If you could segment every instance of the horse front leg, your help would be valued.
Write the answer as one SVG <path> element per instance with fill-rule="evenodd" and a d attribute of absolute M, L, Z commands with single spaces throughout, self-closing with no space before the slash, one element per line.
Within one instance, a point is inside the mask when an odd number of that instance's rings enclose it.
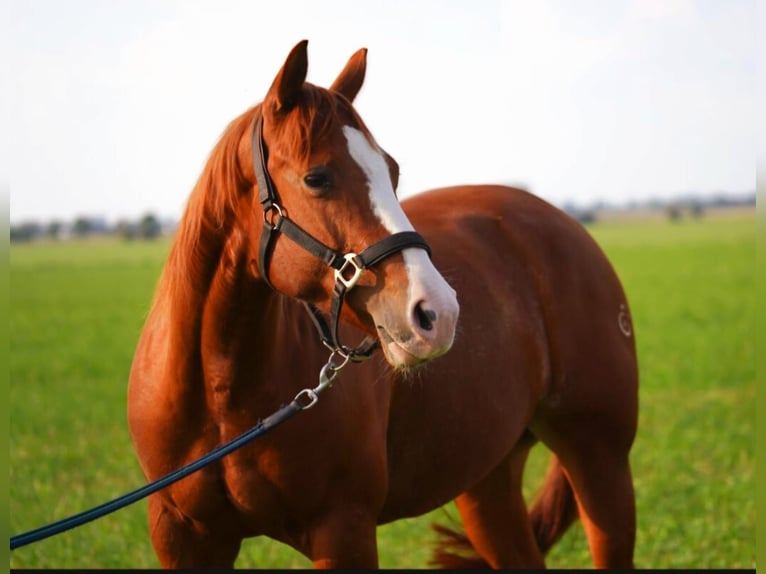
<path fill-rule="evenodd" d="M 155 495 L 149 498 L 149 527 L 152 542 L 162 569 L 196 569 L 203 568 L 232 569 L 240 549 L 242 537 L 224 528 L 211 528 L 183 516 L 176 508 L 165 503 L 161 496 Z"/>
<path fill-rule="evenodd" d="M 376 538 L 377 516 L 367 510 L 344 505 L 333 509 L 320 519 L 310 531 L 310 549 L 309 556 L 317 569 L 378 569 L 377 539 Z"/>

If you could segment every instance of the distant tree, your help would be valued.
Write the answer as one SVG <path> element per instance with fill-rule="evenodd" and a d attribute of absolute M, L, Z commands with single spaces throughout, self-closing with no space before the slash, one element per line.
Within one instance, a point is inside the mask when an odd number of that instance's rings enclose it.
<path fill-rule="evenodd" d="M 677 204 L 673 203 L 668 205 L 666 209 L 666 214 L 668 218 L 672 221 L 677 221 L 681 219 L 682 215 L 682 211 L 681 207 Z"/>
<path fill-rule="evenodd" d="M 41 233 L 41 226 L 36 222 L 25 222 L 17 225 L 11 225 L 10 232 L 10 238 L 11 242 L 25 242 L 30 241 L 38 237 Z"/>
<path fill-rule="evenodd" d="M 701 202 L 695 200 L 690 207 L 690 213 L 693 218 L 698 219 L 702 218 L 704 215 L 704 207 Z"/>
<path fill-rule="evenodd" d="M 126 220 L 120 220 L 115 227 L 115 232 L 118 237 L 124 240 L 131 240 L 135 239 L 136 235 L 136 226 L 128 221 Z"/>
<path fill-rule="evenodd" d="M 72 231 L 73 235 L 77 237 L 85 237 L 90 234 L 93 230 L 93 225 L 89 218 L 81 216 L 76 218 L 73 224 Z"/>
<path fill-rule="evenodd" d="M 161 232 L 161 225 L 157 217 L 150 213 L 143 216 L 139 222 L 137 232 L 138 236 L 145 239 L 153 239 L 159 236 Z"/>
<path fill-rule="evenodd" d="M 63 226 L 61 222 L 57 220 L 53 220 L 46 225 L 45 235 L 52 239 L 58 239 L 60 235 Z"/>
<path fill-rule="evenodd" d="M 580 223 L 585 224 L 594 224 L 597 220 L 596 212 L 593 210 L 582 210 L 576 214 L 576 218 Z"/>

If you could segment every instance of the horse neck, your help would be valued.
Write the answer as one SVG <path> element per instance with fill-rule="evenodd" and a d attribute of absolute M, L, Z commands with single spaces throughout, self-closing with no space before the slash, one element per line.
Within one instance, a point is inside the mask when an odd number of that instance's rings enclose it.
<path fill-rule="evenodd" d="M 273 354 L 275 324 L 285 313 L 290 314 L 293 306 L 285 302 L 284 297 L 272 291 L 263 281 L 251 276 L 247 234 L 243 230 L 235 229 L 225 236 L 200 238 L 195 249 L 182 248 L 178 242 L 174 245 L 161 281 L 155 308 L 165 318 L 172 352 L 171 359 L 176 365 L 176 372 L 188 372 L 190 380 L 199 380 L 199 373 L 204 373 L 203 384 L 208 388 L 236 383 L 242 371 L 247 371 L 251 379 L 266 368 Z"/>
<path fill-rule="evenodd" d="M 226 272 L 244 277 L 242 261 L 246 246 L 238 226 L 251 224 L 251 218 L 244 216 L 240 222 L 239 213 L 247 214 L 247 197 L 252 194 L 242 166 L 248 167 L 249 153 L 246 135 L 251 128 L 256 107 L 242 114 L 229 124 L 214 148 L 190 196 L 160 281 L 154 306 L 158 315 L 171 318 L 167 323 L 173 347 L 186 350 L 186 355 L 197 354 L 203 325 L 203 316 L 206 304 L 212 291 L 223 288 L 219 275 Z"/>
<path fill-rule="evenodd" d="M 203 351 L 203 367 L 209 380 L 217 377 L 232 378 L 232 373 L 211 373 L 207 370 L 225 370 L 235 363 L 241 364 L 244 359 L 249 363 L 261 363 L 270 355 L 268 332 L 273 321 L 273 309 L 277 295 L 261 280 L 253 277 L 249 268 L 251 263 L 247 246 L 247 235 L 237 230 L 226 240 L 205 299 L 201 319 L 200 343 Z"/>
<path fill-rule="evenodd" d="M 251 274 L 248 237 L 257 237 L 260 230 L 252 228 L 256 219 L 250 212 L 252 174 L 247 134 L 251 129 L 256 107 L 243 114 L 231 123 L 214 149 L 191 195 L 161 280 L 155 304 L 156 319 L 162 324 L 170 350 L 170 364 L 182 371 L 181 380 L 198 380 L 204 371 L 204 385 L 237 378 L 225 370 L 245 365 L 252 374 L 262 370 L 279 338 L 271 336 L 269 331 L 296 317 L 296 305 L 277 293 Z M 282 333 L 282 339 L 291 335 Z"/>

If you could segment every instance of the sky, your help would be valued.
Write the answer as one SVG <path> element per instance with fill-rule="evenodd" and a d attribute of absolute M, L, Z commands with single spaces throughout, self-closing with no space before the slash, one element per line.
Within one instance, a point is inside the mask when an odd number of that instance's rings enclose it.
<path fill-rule="evenodd" d="M 367 77 L 354 105 L 378 141 L 401 165 L 400 197 L 406 197 L 429 188 L 462 183 L 504 183 L 522 186 L 554 204 L 625 203 L 695 193 L 705 196 L 754 191 L 756 168 L 756 0 L 0 0 L 3 64 L 10 79 L 1 92 L 0 190 L 9 193 L 10 222 L 64 220 L 86 215 L 114 221 L 149 214 L 178 219 L 191 190 L 220 134 L 232 119 L 262 99 L 290 49 L 301 39 L 309 39 L 309 82 L 328 87 L 356 49 L 368 47 Z"/>

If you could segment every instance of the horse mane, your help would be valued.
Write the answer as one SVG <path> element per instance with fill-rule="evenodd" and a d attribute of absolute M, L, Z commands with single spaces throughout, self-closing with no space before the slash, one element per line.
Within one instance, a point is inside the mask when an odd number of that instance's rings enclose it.
<path fill-rule="evenodd" d="M 240 198 L 249 191 L 251 185 L 246 178 L 239 161 L 240 146 L 247 131 L 251 129 L 258 106 L 254 106 L 235 119 L 226 128 L 213 149 L 189 197 L 161 276 L 155 298 L 154 307 L 166 301 L 183 313 L 197 307 L 195 299 L 203 297 L 213 277 Z"/>

